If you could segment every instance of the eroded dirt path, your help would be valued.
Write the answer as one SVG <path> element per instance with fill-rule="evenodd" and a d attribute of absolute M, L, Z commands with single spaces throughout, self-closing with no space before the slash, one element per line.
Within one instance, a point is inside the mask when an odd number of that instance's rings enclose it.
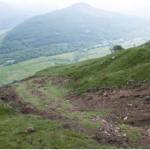
<path fill-rule="evenodd" d="M 149 126 L 150 124 L 150 84 L 145 84 L 135 88 L 127 88 L 117 89 L 106 89 L 95 92 L 91 92 L 85 93 L 79 96 L 74 94 L 70 95 L 69 98 L 74 106 L 79 110 L 81 111 L 86 110 L 86 111 L 104 109 L 112 111 L 110 117 L 118 121 L 120 120 L 124 120 L 126 122 L 136 126 L 145 126 L 145 125 Z"/>
<path fill-rule="evenodd" d="M 149 82 L 144 84 L 140 85 L 137 87 L 127 87 L 119 89 L 103 89 L 98 91 L 92 92 L 88 92 L 81 95 L 79 95 L 73 94 L 69 95 L 69 98 L 77 110 L 82 111 L 95 111 L 102 110 L 100 109 L 111 111 L 108 115 L 101 118 L 101 117 L 98 116 L 94 119 L 102 122 L 102 126 L 98 132 L 97 131 L 98 134 L 96 138 L 101 141 L 103 141 L 111 143 L 116 142 L 119 144 L 129 145 L 149 145 L 150 141 L 150 86 Z M 127 132 L 131 132 L 134 130 L 134 134 L 140 133 L 141 137 L 136 141 L 137 142 L 128 140 L 127 136 L 131 136 L 125 133 L 122 137 L 121 132 L 125 126 Z M 121 126 L 121 123 L 124 127 L 123 128 L 119 126 Z M 137 136 L 139 135 L 134 135 Z"/>
<path fill-rule="evenodd" d="M 107 143 L 116 145 L 127 148 L 131 147 L 135 148 L 141 146 L 150 148 L 150 85 L 149 83 L 142 84 L 138 86 L 134 87 L 126 87 L 119 89 L 102 89 L 98 91 L 92 92 L 88 92 L 81 95 L 73 94 L 75 93 L 66 94 L 66 92 L 63 88 L 69 80 L 62 77 L 43 77 L 41 78 L 31 78 L 27 80 L 22 81 L 19 86 L 19 91 L 16 90 L 18 85 L 11 87 L 5 87 L 0 89 L 0 99 L 10 103 L 14 107 L 24 114 L 32 114 L 40 116 L 46 118 L 60 121 L 64 124 L 64 128 L 72 129 L 78 132 L 83 132 L 87 134 L 97 140 L 101 143 Z M 18 95 L 18 93 L 22 93 L 22 95 Z"/>

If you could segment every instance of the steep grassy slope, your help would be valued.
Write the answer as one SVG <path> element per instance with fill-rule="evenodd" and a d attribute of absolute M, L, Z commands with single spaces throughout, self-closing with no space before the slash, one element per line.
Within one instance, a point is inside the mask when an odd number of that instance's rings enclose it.
<path fill-rule="evenodd" d="M 47 76 L 51 75 L 60 76 L 65 76 L 72 79 L 72 81 L 70 85 L 72 87 L 79 92 L 83 92 L 92 89 L 94 89 L 106 87 L 118 87 L 124 85 L 126 85 L 128 81 L 133 80 L 137 81 L 150 80 L 150 44 L 148 43 L 136 48 L 129 49 L 124 51 L 109 55 L 105 57 L 97 59 L 95 59 L 83 62 L 76 65 L 73 65 L 61 67 L 56 67 L 47 69 L 38 73 L 37 76 Z"/>

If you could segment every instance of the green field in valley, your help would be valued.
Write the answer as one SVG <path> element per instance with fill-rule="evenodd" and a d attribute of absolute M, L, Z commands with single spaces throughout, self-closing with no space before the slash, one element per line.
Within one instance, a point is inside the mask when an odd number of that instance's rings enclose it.
<path fill-rule="evenodd" d="M 81 61 L 92 58 L 101 57 L 110 53 L 109 49 L 107 47 L 105 48 L 98 48 L 87 50 L 72 52 L 54 56 L 44 57 L 37 58 L 26 61 L 11 65 L 5 66 L 1 66 L 0 69 L 0 85 L 2 85 L 13 82 L 14 81 L 18 81 L 22 79 L 26 78 L 35 74 L 36 72 L 51 66 L 58 65 L 62 65 L 69 64 Z"/>

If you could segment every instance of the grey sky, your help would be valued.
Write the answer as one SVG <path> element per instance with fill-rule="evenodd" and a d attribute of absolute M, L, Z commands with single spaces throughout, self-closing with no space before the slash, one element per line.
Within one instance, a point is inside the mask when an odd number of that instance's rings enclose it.
<path fill-rule="evenodd" d="M 39 13 L 44 12 L 42 13 L 56 9 L 62 8 L 70 5 L 74 3 L 83 2 L 84 2 L 96 7 L 107 10 L 115 11 L 127 14 L 131 14 L 136 15 L 148 17 L 150 18 L 150 0 L 0 0 L 0 2 L 6 2 L 15 6 L 21 9 L 32 9 L 39 11 Z"/>

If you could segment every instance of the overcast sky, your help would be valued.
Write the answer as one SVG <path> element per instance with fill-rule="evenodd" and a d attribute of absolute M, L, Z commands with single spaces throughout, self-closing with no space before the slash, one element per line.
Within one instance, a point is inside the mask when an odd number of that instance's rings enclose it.
<path fill-rule="evenodd" d="M 150 19 L 150 0 L 0 0 L 0 2 L 6 2 L 15 6 L 21 9 L 32 9 L 40 11 L 38 12 L 40 13 L 62 8 L 70 5 L 74 3 L 82 2 L 87 3 L 93 6 L 103 9 L 108 10 L 115 11 L 127 14 L 133 14 L 133 15 L 149 17 Z"/>

